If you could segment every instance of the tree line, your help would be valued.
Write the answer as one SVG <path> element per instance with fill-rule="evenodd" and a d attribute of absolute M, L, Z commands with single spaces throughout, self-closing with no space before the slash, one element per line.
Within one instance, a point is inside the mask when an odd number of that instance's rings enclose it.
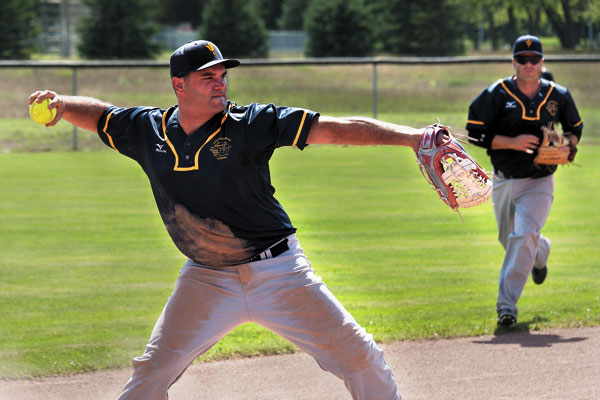
<path fill-rule="evenodd" d="M 151 59 L 163 50 L 155 39 L 162 25 L 190 24 L 196 31 L 198 37 L 216 42 L 226 57 L 267 57 L 269 30 L 304 30 L 308 38 L 304 52 L 309 57 L 355 57 L 379 55 L 445 56 L 462 55 L 468 48 L 479 49 L 487 42 L 493 51 L 511 43 L 523 33 L 557 37 L 562 49 L 575 51 L 598 41 L 600 24 L 600 0 L 304 0 L 82 0 L 91 11 L 77 28 L 80 38 L 78 49 L 81 57 L 91 59 Z M 37 51 L 36 44 L 41 31 L 38 0 L 3 0 L 0 4 L 0 59 L 27 59 Z"/>

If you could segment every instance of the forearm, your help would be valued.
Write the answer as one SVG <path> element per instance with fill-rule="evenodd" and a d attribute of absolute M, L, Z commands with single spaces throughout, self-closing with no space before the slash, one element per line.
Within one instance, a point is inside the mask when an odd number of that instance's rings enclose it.
<path fill-rule="evenodd" d="M 407 146 L 417 150 L 418 146 L 423 130 L 407 126 L 398 125 L 369 118 L 359 117 L 337 118 L 321 116 L 314 121 L 309 134 L 307 142 L 315 144 L 322 144 L 355 145 L 359 146 L 370 145 L 392 145 Z"/>
<path fill-rule="evenodd" d="M 579 141 L 579 139 L 577 135 L 573 133 L 569 132 L 565 132 L 564 134 L 570 141 L 573 145 L 577 145 Z"/>
<path fill-rule="evenodd" d="M 97 132 L 97 124 L 102 114 L 110 104 L 104 102 L 94 98 L 78 96 L 65 96 L 59 95 L 55 92 L 47 90 L 42 91 L 37 91 L 30 95 L 27 104 L 31 104 L 35 101 L 39 102 L 50 98 L 49 109 L 56 109 L 56 117 L 46 126 L 54 126 L 59 120 L 63 119 L 79 127 L 93 132 Z"/>
<path fill-rule="evenodd" d="M 531 154 L 539 145 L 539 140 L 536 136 L 528 134 L 523 134 L 515 137 L 511 137 L 502 135 L 495 135 L 491 143 L 491 150 L 501 150 L 508 149 L 518 151 L 522 151 Z"/>
<path fill-rule="evenodd" d="M 88 97 L 72 96 L 61 96 L 64 106 L 63 119 L 79 127 L 93 132 L 97 131 L 98 122 L 103 113 L 110 104 L 100 101 L 100 100 Z"/>
<path fill-rule="evenodd" d="M 509 149 L 513 149 L 513 143 L 515 138 L 501 135 L 496 135 L 493 139 L 491 143 L 491 149 L 496 150 Z"/>

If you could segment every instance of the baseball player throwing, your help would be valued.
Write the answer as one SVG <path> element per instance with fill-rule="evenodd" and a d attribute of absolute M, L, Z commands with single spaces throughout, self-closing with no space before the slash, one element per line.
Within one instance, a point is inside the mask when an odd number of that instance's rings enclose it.
<path fill-rule="evenodd" d="M 540 77 L 543 64 L 542 44 L 536 36 L 524 35 L 517 39 L 513 47 L 513 64 L 515 75 L 498 81 L 479 94 L 471 103 L 466 127 L 474 143 L 487 149 L 494 167 L 493 190 L 492 194 L 500 241 L 506 251 L 500 275 L 497 305 L 498 325 L 508 327 L 516 325 L 518 312 L 517 303 L 530 273 L 535 284 L 542 284 L 546 277 L 551 241 L 540 233 L 549 214 L 553 199 L 555 165 L 541 164 L 536 158 L 541 151 L 543 133 L 541 128 L 559 122 L 570 144 L 563 149 L 571 162 L 577 151 L 576 146 L 582 134 L 583 124 L 571 95 L 566 88 Z"/>
<path fill-rule="evenodd" d="M 214 43 L 200 40 L 186 44 L 175 51 L 170 58 L 170 74 L 178 104 L 166 110 L 147 107 L 120 108 L 92 98 L 60 95 L 51 91 L 37 91 L 30 96 L 29 103 L 49 98 L 58 115 L 48 126 L 54 125 L 62 118 L 77 126 L 98 133 L 103 142 L 118 152 L 137 161 L 148 176 L 159 212 L 174 243 L 187 258 L 173 292 L 155 326 L 143 355 L 133 360 L 134 372 L 118 398 L 145 400 L 166 399 L 169 388 L 195 359 L 207 351 L 236 326 L 249 322 L 257 323 L 284 337 L 312 356 L 322 368 L 341 378 L 354 399 L 399 399 L 400 395 L 393 375 L 376 343 L 335 298 L 314 271 L 303 252 L 290 219 L 275 197 L 269 174 L 269 161 L 275 149 L 282 146 L 294 146 L 303 150 L 308 144 L 399 145 L 417 149 L 423 130 L 386 123 L 366 118 L 330 118 L 309 110 L 261 104 L 240 106 L 227 100 L 227 70 L 240 64 L 238 60 L 224 59 Z"/>

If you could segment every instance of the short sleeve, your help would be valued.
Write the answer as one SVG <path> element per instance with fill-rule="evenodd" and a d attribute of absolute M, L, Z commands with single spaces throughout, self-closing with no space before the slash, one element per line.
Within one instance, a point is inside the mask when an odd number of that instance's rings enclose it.
<path fill-rule="evenodd" d="M 131 158 L 138 160 L 142 151 L 141 146 L 142 127 L 144 123 L 144 119 L 151 110 L 157 110 L 154 108 L 145 107 L 121 108 L 112 106 L 107 108 L 99 120 L 97 130 L 100 138 L 106 145 L 123 154 Z"/>
<path fill-rule="evenodd" d="M 293 146 L 303 150 L 307 145 L 307 140 L 310 129 L 314 119 L 319 113 L 305 109 L 289 107 L 279 107 L 272 104 L 265 105 L 259 104 L 251 104 L 246 111 L 246 119 L 247 123 L 246 132 L 246 139 L 251 152 L 258 153 L 285 146 Z"/>
<path fill-rule="evenodd" d="M 583 122 L 578 112 L 577 108 L 573 99 L 569 91 L 567 89 L 565 92 L 566 105 L 565 103 L 565 111 L 563 116 L 561 116 L 561 125 L 564 132 L 569 132 L 577 136 L 578 139 L 581 139 L 583 127 Z"/>
<path fill-rule="evenodd" d="M 468 118 L 466 126 L 469 137 L 474 144 L 488 149 L 490 148 L 493 137 L 489 129 L 491 123 L 496 117 L 495 112 L 496 108 L 494 100 L 494 94 L 493 87 L 490 87 L 478 95 L 471 103 L 468 112 Z"/>

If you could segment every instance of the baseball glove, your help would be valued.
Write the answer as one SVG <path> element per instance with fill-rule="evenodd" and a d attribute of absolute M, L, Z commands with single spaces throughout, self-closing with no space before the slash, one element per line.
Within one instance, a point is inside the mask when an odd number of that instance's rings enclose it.
<path fill-rule="evenodd" d="M 540 165 L 554 165 L 565 164 L 571 161 L 570 155 L 572 151 L 571 141 L 567 137 L 553 129 L 553 125 L 549 123 L 549 127 L 544 125 L 541 128 L 543 135 L 542 142 L 537 150 L 537 155 L 534 160 L 534 163 Z"/>
<path fill-rule="evenodd" d="M 438 123 L 428 126 L 421 138 L 416 156 L 422 174 L 443 201 L 454 210 L 476 206 L 489 200 L 492 192 L 492 182 L 489 176 L 450 133 L 447 127 L 440 124 L 438 119 Z"/>

